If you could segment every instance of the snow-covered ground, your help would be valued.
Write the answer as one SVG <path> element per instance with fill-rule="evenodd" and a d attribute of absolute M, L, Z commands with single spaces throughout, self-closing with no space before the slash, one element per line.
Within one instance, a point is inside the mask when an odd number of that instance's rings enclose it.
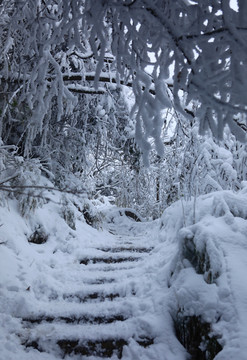
<path fill-rule="evenodd" d="M 64 219 L 59 202 L 59 196 L 53 196 L 53 201 L 46 203 L 27 218 L 23 218 L 19 213 L 16 200 L 9 200 L 5 207 L 0 207 L 0 360 L 48 360 L 61 359 L 64 341 L 60 347 L 56 344 L 61 340 L 96 342 L 114 338 L 122 342 L 122 359 L 184 360 L 188 358 L 187 352 L 177 339 L 174 324 L 178 318 L 196 316 L 211 326 L 211 334 L 216 336 L 223 349 L 214 359 L 221 360 L 236 359 L 245 360 L 247 351 L 247 286 L 245 282 L 247 267 L 247 186 L 235 195 L 232 191 L 219 192 L 199 197 L 196 201 L 180 201 L 167 208 L 160 221 L 148 222 L 135 222 L 106 201 L 94 203 L 98 213 L 98 230 L 86 224 L 78 202 L 74 206 L 70 197 L 70 209 L 74 215 L 75 229 L 71 228 Z M 47 242 L 40 244 L 29 243 L 28 239 L 38 229 L 48 236 Z M 64 358 L 86 358 L 68 351 Z M 121 356 L 113 351 L 112 360 Z M 95 354 L 87 359 L 97 359 Z"/>

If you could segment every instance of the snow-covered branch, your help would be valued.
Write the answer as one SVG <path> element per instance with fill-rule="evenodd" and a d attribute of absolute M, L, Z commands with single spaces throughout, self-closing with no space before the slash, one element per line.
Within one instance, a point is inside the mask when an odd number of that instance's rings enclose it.
<path fill-rule="evenodd" d="M 162 147 L 160 135 L 163 122 L 160 115 L 163 109 L 171 106 L 166 87 L 172 88 L 173 105 L 178 112 L 191 119 L 191 104 L 197 103 L 195 116 L 200 119 L 200 133 L 205 132 L 209 127 L 216 137 L 221 138 L 226 124 L 230 127 L 232 133 L 244 142 L 246 137 L 247 106 L 245 96 L 247 90 L 246 23 L 247 5 L 243 0 L 239 2 L 237 11 L 232 9 L 228 1 L 222 0 L 213 3 L 209 0 L 201 2 L 170 1 L 156 0 L 151 3 L 146 0 L 125 1 L 81 0 L 66 3 L 60 0 L 56 2 L 44 2 L 28 0 L 22 5 L 3 0 L 1 6 L 0 37 L 0 75 L 1 81 L 0 90 L 3 95 L 1 105 L 4 110 L 0 115 L 4 125 L 0 128 L 2 137 L 16 121 L 24 124 L 22 135 L 25 139 L 27 155 L 30 146 L 39 135 L 44 139 L 51 116 L 59 123 L 63 115 L 74 112 L 79 94 L 106 94 L 105 86 L 115 89 L 121 85 L 132 87 L 136 102 L 133 114 L 136 119 L 136 134 L 137 140 L 146 158 L 151 147 L 150 138 L 154 139 L 158 153 L 162 155 Z M 241 116 L 241 126 L 233 120 Z M 148 70 L 151 75 L 147 74 L 147 64 L 152 64 Z"/>

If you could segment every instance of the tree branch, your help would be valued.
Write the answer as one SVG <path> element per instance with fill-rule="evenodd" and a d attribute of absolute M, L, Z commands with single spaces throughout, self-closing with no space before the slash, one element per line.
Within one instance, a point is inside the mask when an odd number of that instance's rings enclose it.
<path fill-rule="evenodd" d="M 3 185 L 5 186 L 0 186 L 0 190 L 12 192 L 18 192 L 18 189 L 31 189 L 46 190 L 55 191 L 72 194 L 85 194 L 86 190 L 83 190 L 79 191 L 75 189 L 62 189 L 54 187 L 47 186 L 29 185 L 31 186 L 25 185 L 17 185 L 13 186 Z M 25 195 L 32 196 L 36 196 L 35 194 L 31 194 L 29 193 Z"/>

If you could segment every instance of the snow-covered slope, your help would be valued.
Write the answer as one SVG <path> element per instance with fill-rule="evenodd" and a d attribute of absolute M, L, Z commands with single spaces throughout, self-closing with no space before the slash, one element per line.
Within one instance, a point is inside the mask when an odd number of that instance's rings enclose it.
<path fill-rule="evenodd" d="M 179 254 L 174 259 L 173 265 L 170 270 L 171 276 L 169 282 L 170 289 L 173 293 L 172 311 L 176 326 L 178 335 L 182 341 L 191 351 L 195 359 L 211 359 L 210 355 L 203 354 L 194 350 L 195 343 L 200 340 L 198 344 L 202 350 L 213 348 L 219 351 L 221 345 L 224 349 L 212 358 L 219 360 L 227 360 L 231 358 L 246 360 L 247 346 L 246 342 L 247 334 L 246 326 L 247 320 L 247 286 L 245 282 L 245 278 L 247 271 L 247 186 L 243 183 L 243 189 L 237 193 L 229 191 L 218 192 L 199 197 L 196 201 L 186 203 L 178 202 L 171 206 L 163 215 L 162 222 L 161 239 L 165 240 L 163 250 L 166 248 L 165 243 L 179 242 Z M 193 334 L 193 331 L 201 332 L 201 334 Z"/>
<path fill-rule="evenodd" d="M 128 218 L 114 206 L 97 202 L 95 206 L 99 214 L 98 230 L 86 224 L 77 199 L 70 202 L 69 208 L 73 221 L 65 216 L 57 199 L 44 205 L 27 218 L 20 217 L 15 200 L 9 200 L 7 206 L 0 208 L 0 360 L 34 360 L 44 359 L 51 360 L 64 358 L 93 359 L 106 357 L 114 359 L 120 358 L 128 360 L 148 359 L 159 360 L 184 360 L 190 357 L 177 338 L 186 346 L 193 359 L 211 359 L 210 350 L 216 360 L 226 360 L 230 358 L 246 359 L 247 286 L 244 281 L 247 267 L 247 187 L 237 194 L 229 191 L 215 193 L 199 197 L 196 201 L 175 203 L 165 211 L 160 221 L 138 223 Z M 41 234 L 46 242 L 39 244 L 29 242 L 35 232 Z M 193 338 L 193 331 L 198 333 Z"/>

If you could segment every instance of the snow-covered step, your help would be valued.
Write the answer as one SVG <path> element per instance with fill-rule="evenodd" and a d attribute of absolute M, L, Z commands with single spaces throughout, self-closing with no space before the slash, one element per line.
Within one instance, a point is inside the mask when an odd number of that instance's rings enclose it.
<path fill-rule="evenodd" d="M 64 355 L 64 356 L 69 355 L 75 354 L 76 355 L 80 355 L 84 357 L 95 356 L 102 358 L 112 358 L 113 355 L 117 356 L 118 360 L 122 358 L 123 348 L 124 346 L 128 345 L 127 341 L 123 339 L 106 339 L 108 340 L 94 341 L 89 341 L 82 343 L 78 340 L 59 340 L 57 343 Z"/>
<path fill-rule="evenodd" d="M 153 344 L 153 338 L 150 333 L 139 327 L 136 327 L 136 319 L 135 318 L 124 321 L 111 323 L 112 324 L 90 325 L 73 325 L 66 323 L 41 323 L 30 329 L 26 329 L 21 336 L 22 344 L 28 347 L 34 347 L 40 351 L 57 352 L 59 347 L 61 356 L 76 354 L 87 356 L 100 356 L 106 358 L 110 358 L 114 353 L 120 359 L 122 355 L 123 346 L 128 345 L 129 340 L 132 339 L 136 341 L 140 346 L 146 347 Z"/>
<path fill-rule="evenodd" d="M 81 317 L 85 316 L 89 317 L 91 315 L 96 317 L 99 316 L 110 317 L 117 314 L 121 314 L 125 317 L 128 318 L 134 315 L 137 316 L 142 316 L 148 309 L 151 310 L 150 303 L 144 299 L 136 296 L 130 297 L 121 297 L 114 300 L 116 301 L 112 301 L 109 299 L 107 299 L 103 302 L 99 302 L 96 307 L 94 302 L 87 302 L 82 304 L 78 302 L 71 302 L 58 300 L 53 302 L 41 301 L 43 302 L 33 302 L 32 306 L 33 305 L 25 315 L 24 319 L 31 319 L 47 317 L 53 317 L 57 318 L 62 317 L 74 317 L 77 313 L 77 317 Z"/>
<path fill-rule="evenodd" d="M 128 341 L 125 339 L 105 339 L 107 340 L 95 341 L 89 341 L 81 344 L 79 340 L 75 341 L 61 340 L 57 342 L 59 346 L 64 353 L 64 355 L 71 354 L 89 356 L 98 356 L 101 358 L 112 358 L 113 355 L 116 355 L 120 360 L 122 357 L 123 347 L 128 345 Z M 154 343 L 154 339 L 146 337 L 135 341 L 140 346 L 146 348 Z"/>
<path fill-rule="evenodd" d="M 127 339 L 131 337 L 135 337 L 138 338 L 139 329 L 136 325 L 136 318 L 131 318 L 124 321 L 114 322 L 110 324 L 99 324 L 95 325 L 91 324 L 73 324 L 60 322 L 54 323 L 44 323 L 42 322 L 30 328 L 29 327 L 23 330 L 23 338 L 27 337 L 31 341 L 36 339 L 47 340 L 51 339 L 56 341 L 60 339 L 66 338 L 71 340 L 80 338 L 81 341 L 86 340 L 98 340 L 110 338 L 117 338 L 115 339 L 123 338 Z M 142 331 L 142 336 L 144 336 L 146 332 Z"/>
<path fill-rule="evenodd" d="M 116 298 L 120 297 L 119 293 L 111 293 L 107 294 L 95 292 L 87 295 L 82 295 L 78 293 L 76 294 L 64 294 L 63 299 L 68 301 L 73 302 L 74 301 L 83 303 L 88 301 L 92 301 L 99 302 L 105 301 L 105 299 L 110 299 L 111 301 L 115 299 Z"/>
<path fill-rule="evenodd" d="M 115 280 L 117 279 L 110 277 L 102 277 L 100 278 L 95 278 L 89 279 L 89 277 L 86 281 L 84 278 L 83 283 L 86 284 L 92 285 L 107 284 L 111 284 L 117 281 Z"/>
<path fill-rule="evenodd" d="M 90 296 L 93 294 L 98 293 L 100 298 L 101 297 L 106 297 L 110 294 L 117 294 L 122 297 L 124 297 L 135 293 L 135 286 L 136 282 L 131 279 L 127 281 L 126 278 L 124 282 L 116 283 L 103 283 L 94 285 L 90 284 L 82 285 L 77 284 L 75 285 L 71 284 L 67 287 L 67 291 L 66 292 L 66 287 L 64 287 L 65 292 L 60 292 L 60 297 L 64 298 L 71 295 L 74 296 L 78 296 L 82 298 Z"/>
<path fill-rule="evenodd" d="M 113 314 L 98 315 L 90 314 L 72 314 L 69 316 L 57 316 L 57 317 L 50 315 L 40 315 L 37 317 L 32 316 L 34 317 L 23 318 L 22 321 L 25 327 L 32 326 L 33 324 L 48 323 L 55 323 L 78 324 L 109 324 L 118 321 L 124 321 L 128 319 L 130 317 L 125 314 L 126 315 L 124 315 L 120 313 L 117 313 Z"/>
<path fill-rule="evenodd" d="M 74 298 L 81 299 L 81 303 L 87 301 L 91 298 L 92 299 L 101 298 L 100 302 L 107 298 L 112 298 L 117 296 L 111 294 L 116 294 L 120 297 L 125 297 L 136 293 L 136 283 L 131 272 L 127 273 L 125 269 L 125 273 L 119 274 L 119 278 L 113 278 L 112 276 L 104 281 L 106 279 L 103 277 L 96 277 L 90 281 L 90 278 L 86 283 L 82 282 L 81 283 L 77 282 L 74 283 L 62 284 L 59 288 L 57 284 L 54 285 L 57 285 L 52 287 L 37 286 L 32 288 L 32 294 L 34 297 L 33 301 L 40 301 L 57 302 L 66 299 L 70 299 Z M 98 294 L 97 296 L 94 294 Z M 102 270 L 101 273 L 102 276 Z"/>
<path fill-rule="evenodd" d="M 117 247 L 112 247 L 98 248 L 96 249 L 103 251 L 103 252 L 120 253 L 129 253 L 127 252 L 136 253 L 150 253 L 153 249 L 153 247 L 143 247 L 125 246 L 115 246 Z"/>
<path fill-rule="evenodd" d="M 123 263 L 117 264 L 103 264 L 105 263 L 83 265 L 78 264 L 81 268 L 81 273 L 79 277 L 77 273 L 78 279 L 81 275 L 81 284 L 83 284 L 85 278 L 87 283 L 90 283 L 90 279 L 94 280 L 103 278 L 110 279 L 116 279 L 117 282 L 121 281 L 125 278 L 135 277 L 139 275 L 144 273 L 143 272 L 139 265 L 144 264 L 142 260 L 138 262 L 134 262 L 127 265 Z"/>
<path fill-rule="evenodd" d="M 88 265 L 84 265 L 89 268 L 87 269 L 91 272 L 92 271 L 107 272 L 114 271 L 114 275 L 115 275 L 115 271 L 126 271 L 131 270 L 136 268 L 135 260 L 134 262 L 130 262 L 114 263 L 106 264 L 103 262 L 94 264 L 89 262 Z M 85 264 L 80 264 L 83 265 Z"/>
<path fill-rule="evenodd" d="M 120 339 L 111 338 L 102 340 L 93 341 L 95 340 L 82 341 L 78 339 L 74 340 L 62 339 L 58 340 L 55 344 L 51 341 L 36 341 L 34 340 L 26 343 L 25 346 L 34 348 L 41 352 L 47 351 L 56 353 L 56 356 L 59 352 L 62 358 L 68 355 L 73 359 L 73 355 L 75 355 L 77 359 L 84 359 L 88 358 L 93 360 L 105 358 L 111 359 L 122 358 L 123 350 L 124 346 L 128 346 L 129 342 L 125 339 Z M 134 341 L 141 347 L 146 348 L 154 344 L 154 339 L 149 337 L 145 337 Z M 133 339 L 132 342 L 133 345 Z"/>
<path fill-rule="evenodd" d="M 97 263 L 112 264 L 126 263 L 138 261 L 141 259 L 138 257 L 129 257 L 131 256 L 125 257 L 115 257 L 110 256 L 106 257 L 94 257 L 90 258 L 86 257 L 80 260 L 80 264 L 88 265 L 89 264 L 99 264 Z"/>
<path fill-rule="evenodd" d="M 101 302 L 107 300 L 105 299 L 113 300 L 120 297 L 134 296 L 136 294 L 135 285 L 134 281 L 128 283 L 126 282 L 122 284 L 121 283 L 117 284 L 108 284 L 92 285 L 88 285 L 78 290 L 73 291 L 71 288 L 70 291 L 62 294 L 60 296 L 63 300 L 81 302 L 83 303 L 92 301 L 97 302 Z"/>
<path fill-rule="evenodd" d="M 81 254 L 81 257 L 92 258 L 97 258 L 97 257 L 101 258 L 106 258 L 110 256 L 108 252 L 112 253 L 117 258 L 122 256 L 122 253 L 126 253 L 125 257 L 137 257 L 141 256 L 138 254 L 144 253 L 146 249 L 149 251 L 149 249 L 145 247 L 135 247 L 135 245 L 125 244 L 127 245 L 116 243 L 118 244 L 112 244 L 108 246 L 104 246 L 102 247 L 98 245 L 97 247 L 93 248 L 85 248 L 79 252 L 78 251 L 78 255 Z"/>
<path fill-rule="evenodd" d="M 135 291 L 134 289 L 128 290 L 126 292 L 126 288 L 122 288 L 124 289 L 119 289 L 119 291 L 115 290 L 107 292 L 108 291 L 96 291 L 88 293 L 82 292 L 73 293 L 63 294 L 63 299 L 72 302 L 74 301 L 83 303 L 92 301 L 97 302 L 101 302 L 106 300 L 107 299 L 112 301 L 117 298 L 122 297 L 131 296 L 135 296 Z"/>

